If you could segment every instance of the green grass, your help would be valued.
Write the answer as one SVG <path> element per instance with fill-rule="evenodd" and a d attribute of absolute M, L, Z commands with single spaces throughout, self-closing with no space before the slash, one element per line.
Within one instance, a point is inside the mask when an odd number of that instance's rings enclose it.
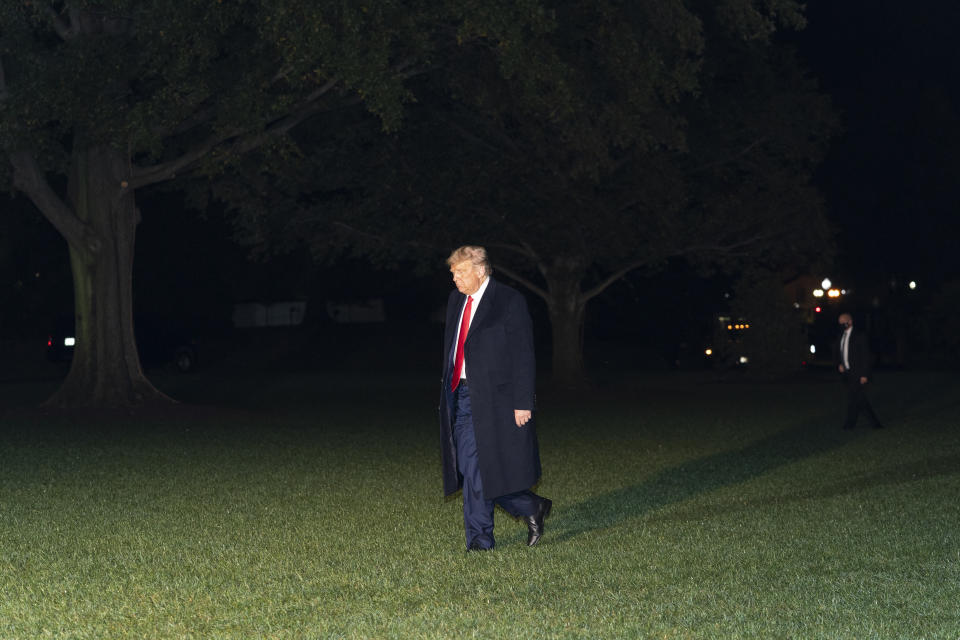
<path fill-rule="evenodd" d="M 719 384 L 691 374 L 638 377 L 615 389 L 578 396 L 541 392 L 539 420 L 544 477 L 538 491 L 555 501 L 541 546 L 527 549 L 525 526 L 497 512 L 497 550 L 476 555 L 464 552 L 460 501 L 441 499 L 436 421 L 437 383 L 431 376 L 376 380 L 360 393 L 357 379 L 306 373 L 263 376 L 212 374 L 159 378 L 157 383 L 184 401 L 219 406 L 170 414 L 101 418 L 46 417 L 21 409 L 46 394 L 54 382 L 0 384 L 0 515 L 0 638 L 959 638 L 960 634 L 960 377 L 953 374 L 890 374 L 874 389 L 875 407 L 888 424 L 887 430 L 840 433 L 840 389 L 816 379 L 788 384 Z"/>

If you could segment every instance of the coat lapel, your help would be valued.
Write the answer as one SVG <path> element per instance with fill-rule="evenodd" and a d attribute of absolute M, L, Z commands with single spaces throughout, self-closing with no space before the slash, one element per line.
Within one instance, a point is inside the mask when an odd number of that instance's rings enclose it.
<path fill-rule="evenodd" d="M 482 327 L 486 319 L 490 314 L 491 310 L 495 303 L 496 289 L 497 283 L 491 277 L 486 289 L 480 301 L 467 334 L 467 341 L 470 341 L 471 337 L 474 333 L 473 329 L 476 327 Z"/>
<path fill-rule="evenodd" d="M 457 332 L 459 316 L 464 305 L 466 296 L 458 292 L 454 291 L 448 304 L 446 323 L 444 334 L 444 376 L 446 376 L 452 366 L 452 355 L 453 345 Z"/>

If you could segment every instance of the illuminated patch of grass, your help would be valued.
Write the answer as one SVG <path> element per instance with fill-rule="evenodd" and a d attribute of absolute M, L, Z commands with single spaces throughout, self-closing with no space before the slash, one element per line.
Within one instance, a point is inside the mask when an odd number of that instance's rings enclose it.
<path fill-rule="evenodd" d="M 960 430 L 960 378 L 901 374 L 881 382 L 875 401 L 888 430 L 839 432 L 840 396 L 833 384 L 812 382 L 787 385 L 714 384 L 683 375 L 641 378 L 579 397 L 542 392 L 539 430 L 545 474 L 539 491 L 555 500 L 542 545 L 528 550 L 523 525 L 498 512 L 496 551 L 465 554 L 459 501 L 440 498 L 435 381 L 383 379 L 358 390 L 358 381 L 298 373 L 262 379 L 199 377 L 160 379 L 178 397 L 227 407 L 166 415 L 74 420 L 10 411 L 0 423 L 0 632 L 2 638 L 782 638 L 956 638 L 960 627 Z M 4 399 L 30 396 L 7 387 Z"/>

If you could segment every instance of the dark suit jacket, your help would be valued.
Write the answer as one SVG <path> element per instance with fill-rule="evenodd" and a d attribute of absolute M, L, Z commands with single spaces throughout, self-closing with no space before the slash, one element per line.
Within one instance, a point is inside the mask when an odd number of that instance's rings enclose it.
<path fill-rule="evenodd" d="M 491 278 L 475 312 L 464 346 L 465 362 L 480 472 L 486 500 L 529 488 L 539 480 L 541 469 L 534 419 L 522 427 L 516 427 L 514 410 L 534 409 L 535 362 L 532 325 L 525 299 L 519 292 Z M 453 494 L 463 485 L 458 470 L 452 429 L 453 415 L 453 395 L 450 390 L 454 342 L 461 310 L 467 297 L 454 289 L 448 300 L 443 348 L 443 369 L 440 416 L 444 494 Z"/>
<path fill-rule="evenodd" d="M 863 377 L 869 378 L 871 375 L 872 358 L 869 346 L 869 341 L 867 336 L 863 332 L 859 332 L 856 327 L 853 327 L 850 336 L 850 343 L 848 346 L 849 373 L 856 378 Z M 835 361 L 838 365 L 843 363 L 843 359 L 840 347 L 842 339 L 842 333 L 841 337 L 836 341 L 834 351 Z"/>

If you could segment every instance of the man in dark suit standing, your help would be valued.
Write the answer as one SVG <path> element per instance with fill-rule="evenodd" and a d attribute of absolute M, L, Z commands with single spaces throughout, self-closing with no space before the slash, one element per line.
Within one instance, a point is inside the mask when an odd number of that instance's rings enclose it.
<path fill-rule="evenodd" d="M 541 538 L 553 502 L 529 490 L 540 479 L 541 467 L 533 414 L 535 369 L 532 324 L 524 297 L 517 291 L 492 279 L 492 272 L 484 247 L 464 246 L 453 252 L 447 260 L 456 288 L 449 296 L 447 307 L 440 414 L 444 493 L 450 495 L 463 488 L 465 534 L 468 551 L 494 548 L 494 505 L 498 504 L 514 517 L 525 519 L 528 527 L 528 545 L 533 547 Z"/>
<path fill-rule="evenodd" d="M 860 412 L 865 413 L 874 429 L 883 428 L 870 404 L 864 389 L 871 377 L 871 357 L 867 337 L 859 332 L 854 332 L 852 315 L 848 313 L 842 313 L 837 320 L 843 330 L 835 352 L 836 359 L 847 393 L 847 407 L 846 418 L 843 428 L 847 430 L 855 429 Z"/>

